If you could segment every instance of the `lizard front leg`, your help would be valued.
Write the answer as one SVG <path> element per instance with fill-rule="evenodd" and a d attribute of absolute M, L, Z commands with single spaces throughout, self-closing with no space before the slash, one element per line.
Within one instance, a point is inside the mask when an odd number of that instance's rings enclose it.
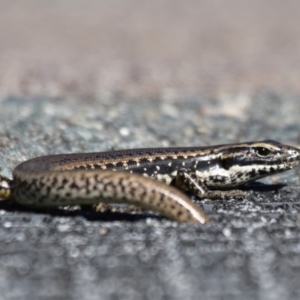
<path fill-rule="evenodd" d="M 180 169 L 177 173 L 177 177 L 173 180 L 172 184 L 178 188 L 182 190 L 187 190 L 191 192 L 195 195 L 202 199 L 206 198 L 214 200 L 221 199 L 244 198 L 246 194 L 239 190 L 223 190 L 225 191 L 217 190 L 209 190 L 205 184 L 203 178 L 197 176 L 195 172 L 188 171 L 187 169 Z"/>

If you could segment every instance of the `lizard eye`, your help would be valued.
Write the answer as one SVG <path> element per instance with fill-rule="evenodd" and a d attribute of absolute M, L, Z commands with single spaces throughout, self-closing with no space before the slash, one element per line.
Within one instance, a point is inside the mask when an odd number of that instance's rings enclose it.
<path fill-rule="evenodd" d="M 258 147 L 255 149 L 255 153 L 260 157 L 266 157 L 272 152 L 268 149 L 263 147 Z"/>

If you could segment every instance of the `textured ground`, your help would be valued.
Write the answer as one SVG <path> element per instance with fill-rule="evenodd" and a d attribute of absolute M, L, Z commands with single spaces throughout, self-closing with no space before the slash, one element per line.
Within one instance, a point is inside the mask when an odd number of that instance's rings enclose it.
<path fill-rule="evenodd" d="M 142 147 L 207 145 L 269 138 L 293 145 L 300 145 L 299 54 L 299 6 L 297 1 L 286 1 L 284 9 L 277 0 L 269 7 L 266 1 L 242 2 L 228 0 L 221 10 L 219 1 L 202 2 L 194 1 L 109 2 L 37 1 L 18 2 L 18 7 L 6 1 L 0 1 L 0 149 L 0 173 L 9 177 L 14 166 L 31 157 L 44 154 Z M 178 224 L 147 213 L 94 213 L 78 210 L 53 213 L 28 211 L 8 202 L 0 202 L 0 299 L 259 299 L 299 299 L 300 255 L 300 170 L 296 170 L 267 179 L 268 187 L 254 186 L 245 200 L 213 201 L 204 200 L 199 203 L 212 220 L 205 226 Z"/>

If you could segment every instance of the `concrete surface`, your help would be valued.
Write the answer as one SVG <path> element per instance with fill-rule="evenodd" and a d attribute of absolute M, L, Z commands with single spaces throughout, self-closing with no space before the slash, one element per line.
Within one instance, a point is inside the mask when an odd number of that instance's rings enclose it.
<path fill-rule="evenodd" d="M 32 1 L 13 3 L 0 0 L 0 143 L 1 151 L 0 162 L 1 174 L 10 176 L 15 165 L 31 157 L 45 154 L 141 147 L 209 145 L 250 140 L 274 139 L 288 144 L 299 145 L 300 111 L 299 88 L 299 5 L 297 1 L 286 1 L 284 7 L 277 1 L 228 2 L 211 1 L 163 2 L 69 1 Z M 203 200 L 198 203 L 213 221 L 205 226 L 178 224 L 149 213 L 96 213 L 78 208 L 54 212 L 26 210 L 10 202 L 0 202 L 0 299 L 260 299 L 299 299 L 300 257 L 300 204 L 299 169 L 266 179 L 267 186 L 255 185 L 250 188 L 246 200 L 214 201 Z"/>

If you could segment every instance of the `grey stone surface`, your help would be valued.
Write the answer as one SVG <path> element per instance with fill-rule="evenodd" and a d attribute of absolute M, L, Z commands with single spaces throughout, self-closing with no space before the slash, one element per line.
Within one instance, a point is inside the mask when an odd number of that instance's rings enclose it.
<path fill-rule="evenodd" d="M 55 212 L 25 210 L 15 204 L 7 202 L 0 203 L 0 281 L 1 299 L 298 299 L 300 295 L 299 283 L 300 265 L 299 211 L 300 205 L 299 171 L 274 176 L 267 181 L 270 185 L 266 187 L 257 185 L 248 191 L 248 196 L 245 200 L 215 201 L 204 200 L 199 202 L 212 220 L 206 226 L 178 224 L 147 213 L 94 213 L 78 209 Z M 244 95 L 224 101 L 197 96 L 183 98 L 157 99 L 126 99 L 117 97 L 88 100 L 79 98 L 57 99 L 42 97 L 34 99 L 11 97 L 1 100 L 1 174 L 10 175 L 13 167 L 23 160 L 43 154 L 154 146 L 198 145 L 270 138 L 296 145 L 299 140 L 298 134 L 300 101 L 296 96 L 286 96 L 265 92 L 251 98 Z M 245 108 L 232 116 L 242 102 Z M 276 186 L 275 183 L 289 183 L 286 187 Z"/>

